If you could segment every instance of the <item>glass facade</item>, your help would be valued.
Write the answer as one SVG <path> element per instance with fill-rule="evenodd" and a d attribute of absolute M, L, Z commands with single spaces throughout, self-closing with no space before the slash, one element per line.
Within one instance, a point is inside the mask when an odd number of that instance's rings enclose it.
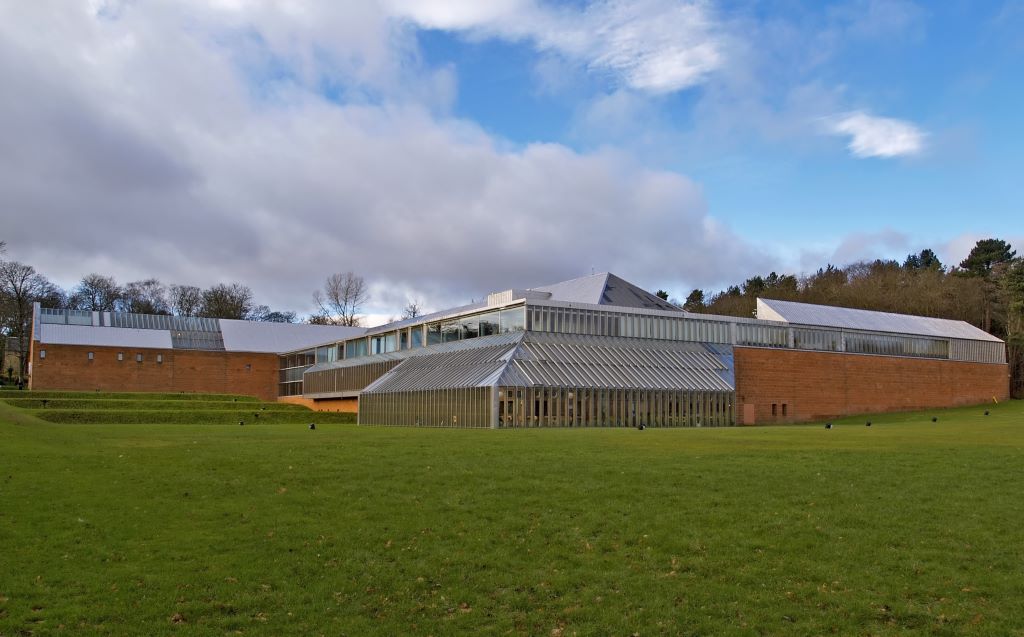
<path fill-rule="evenodd" d="M 279 396 L 294 396 L 303 394 L 303 372 L 316 363 L 317 350 L 310 350 L 292 353 L 279 357 L 280 362 L 279 379 Z"/>
<path fill-rule="evenodd" d="M 734 392 L 684 391 L 671 391 L 635 389 L 540 387 L 499 387 L 497 398 L 497 427 L 681 427 L 726 426 L 734 424 Z"/>
<path fill-rule="evenodd" d="M 734 425 L 734 392 L 699 392 L 573 387 L 515 387 L 501 386 L 386 393 L 365 393 L 360 396 L 360 425 L 371 425 L 446 427 L 489 427 L 493 426 L 499 428 L 560 427 L 713 427 Z"/>
<path fill-rule="evenodd" d="M 359 399 L 359 425 L 369 425 L 480 428 L 491 427 L 492 388 L 488 387 L 474 387 L 420 391 L 385 393 L 363 393 Z"/>
<path fill-rule="evenodd" d="M 354 339 L 338 344 L 339 351 L 344 351 L 344 358 L 349 359 L 459 341 L 496 334 L 524 331 L 526 324 L 526 307 L 515 307 L 475 314 L 457 318 L 430 322 Z"/>
<path fill-rule="evenodd" d="M 318 394 L 348 392 L 361 390 L 399 364 L 400 360 L 389 360 L 362 365 L 329 369 L 319 371 L 305 375 L 305 385 L 302 393 L 313 395 Z"/>

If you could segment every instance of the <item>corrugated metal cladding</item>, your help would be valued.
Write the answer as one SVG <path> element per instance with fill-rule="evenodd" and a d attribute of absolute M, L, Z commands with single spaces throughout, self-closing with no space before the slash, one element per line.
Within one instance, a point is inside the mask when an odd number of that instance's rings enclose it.
<path fill-rule="evenodd" d="M 130 328 L 98 328 L 90 326 L 42 323 L 37 334 L 37 340 L 44 344 L 138 348 L 167 349 L 172 347 L 171 333 L 167 331 Z"/>
<path fill-rule="evenodd" d="M 949 339 L 949 356 L 950 360 L 995 363 L 1006 363 L 1006 348 L 1002 342 L 987 342 L 957 339 Z"/>

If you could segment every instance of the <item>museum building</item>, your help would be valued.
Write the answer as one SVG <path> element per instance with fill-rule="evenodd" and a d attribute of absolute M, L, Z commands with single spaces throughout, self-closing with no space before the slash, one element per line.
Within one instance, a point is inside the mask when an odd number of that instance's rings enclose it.
<path fill-rule="evenodd" d="M 35 308 L 30 385 L 34 388 L 242 393 L 304 404 L 319 410 L 357 411 L 360 424 L 447 427 L 669 427 L 798 422 L 851 414 L 944 407 L 1005 400 L 1010 392 L 1004 342 L 962 321 L 758 299 L 756 319 L 689 313 L 612 274 L 601 273 L 543 287 L 497 291 L 477 303 L 372 328 L 299 325 Z"/>

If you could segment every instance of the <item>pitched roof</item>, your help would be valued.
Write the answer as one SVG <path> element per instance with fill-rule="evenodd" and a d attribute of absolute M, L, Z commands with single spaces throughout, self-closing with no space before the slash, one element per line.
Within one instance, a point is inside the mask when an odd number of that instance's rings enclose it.
<path fill-rule="evenodd" d="M 757 298 L 757 319 L 831 327 L 949 338 L 995 342 L 1003 341 L 974 326 L 962 321 L 866 310 Z"/>
<path fill-rule="evenodd" d="M 679 308 L 631 283 L 611 273 L 599 273 L 532 289 L 536 291 L 551 293 L 551 300 L 600 305 L 609 305 L 673 311 L 679 311 Z"/>

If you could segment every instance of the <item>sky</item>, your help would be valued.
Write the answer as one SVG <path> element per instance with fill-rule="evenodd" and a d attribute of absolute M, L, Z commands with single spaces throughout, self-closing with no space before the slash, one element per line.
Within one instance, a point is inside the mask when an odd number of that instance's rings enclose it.
<path fill-rule="evenodd" d="M 314 292 L 331 272 L 358 272 L 370 283 L 369 323 L 399 314 L 410 299 L 429 311 L 480 299 L 490 291 L 537 286 L 605 270 L 681 299 L 694 287 L 712 291 L 768 271 L 801 273 L 863 259 L 896 258 L 930 247 L 947 263 L 958 263 L 978 239 L 998 236 L 1024 249 L 1024 74 L 1024 0 L 913 2 L 901 0 L 790 1 L 584 0 L 0 0 L 0 235 L 8 252 L 66 288 L 91 271 L 115 276 L 121 283 L 149 277 L 203 286 L 240 280 L 272 308 L 309 313 Z"/>

